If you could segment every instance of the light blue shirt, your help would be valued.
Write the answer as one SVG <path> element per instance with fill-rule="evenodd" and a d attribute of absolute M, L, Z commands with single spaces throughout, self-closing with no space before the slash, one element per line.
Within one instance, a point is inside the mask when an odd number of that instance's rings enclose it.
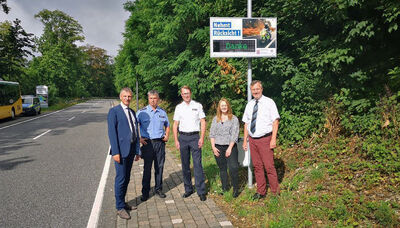
<path fill-rule="evenodd" d="M 147 104 L 147 106 L 139 110 L 137 114 L 137 118 L 140 125 L 140 131 L 141 137 L 145 138 L 154 139 L 163 138 L 165 134 L 165 128 L 169 126 L 169 122 L 167 114 L 163 109 L 157 106 L 156 110 L 153 110 L 151 106 Z"/>

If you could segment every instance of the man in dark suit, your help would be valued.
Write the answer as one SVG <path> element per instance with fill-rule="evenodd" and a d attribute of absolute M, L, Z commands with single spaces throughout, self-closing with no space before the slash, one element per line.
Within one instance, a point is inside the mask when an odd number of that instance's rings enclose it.
<path fill-rule="evenodd" d="M 130 216 L 127 210 L 133 210 L 137 208 L 125 203 L 125 197 L 130 178 L 131 169 L 134 160 L 138 161 L 141 155 L 140 148 L 140 144 L 138 130 L 138 123 L 135 116 L 135 112 L 128 107 L 132 99 L 132 92 L 130 88 L 123 88 L 120 93 L 121 104 L 110 109 L 108 115 L 108 134 L 111 147 L 110 155 L 111 154 L 115 164 L 116 173 L 115 182 L 115 193 L 117 213 L 122 219 L 130 219 Z"/>

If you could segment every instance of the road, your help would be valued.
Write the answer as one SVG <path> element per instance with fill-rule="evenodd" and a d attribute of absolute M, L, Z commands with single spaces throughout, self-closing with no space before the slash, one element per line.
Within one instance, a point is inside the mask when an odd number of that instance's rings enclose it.
<path fill-rule="evenodd" d="M 111 100 L 91 100 L 51 114 L 43 114 L 36 117 L 21 117 L 13 121 L 1 121 L 0 127 L 0 227 L 86 227 L 95 197 L 107 155 L 108 149 L 107 126 L 106 119 L 108 110 L 111 106 Z"/>

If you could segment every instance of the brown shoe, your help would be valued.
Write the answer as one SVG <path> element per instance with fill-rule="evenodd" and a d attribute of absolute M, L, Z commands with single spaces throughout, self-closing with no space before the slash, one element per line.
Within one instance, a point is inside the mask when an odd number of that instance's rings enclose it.
<path fill-rule="evenodd" d="M 126 204 L 124 208 L 126 210 L 135 210 L 138 208 L 135 206 L 133 206 Z"/>
<path fill-rule="evenodd" d="M 131 217 L 128 212 L 124 209 L 122 209 L 118 211 L 117 214 L 120 218 L 128 220 L 132 218 Z"/>

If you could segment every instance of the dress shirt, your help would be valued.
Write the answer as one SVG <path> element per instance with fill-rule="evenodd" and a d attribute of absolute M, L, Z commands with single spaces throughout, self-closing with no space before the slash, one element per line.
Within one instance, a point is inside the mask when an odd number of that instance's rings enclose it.
<path fill-rule="evenodd" d="M 169 122 L 167 114 L 163 109 L 157 106 L 156 110 L 152 110 L 154 109 L 149 105 L 147 105 L 147 106 L 139 110 L 138 114 L 137 112 L 138 121 L 140 125 L 140 131 L 141 137 L 151 139 L 156 139 L 163 138 L 165 134 L 165 127 L 169 127 Z"/>
<path fill-rule="evenodd" d="M 201 104 L 195 101 L 191 100 L 188 105 L 187 103 L 183 101 L 183 102 L 176 106 L 173 119 L 175 121 L 179 121 L 179 131 L 184 132 L 199 132 L 200 130 L 200 119 L 201 119 L 205 118 L 205 114 L 203 110 L 203 108 Z"/>
<path fill-rule="evenodd" d="M 129 122 L 129 118 L 128 114 L 129 115 L 131 116 L 134 127 L 136 127 L 135 124 L 136 120 L 135 122 L 136 118 L 131 111 L 128 111 L 128 109 L 129 107 L 125 105 L 121 102 L 121 105 L 123 109 L 129 124 L 131 130 L 132 132 L 132 127 L 130 121 Z"/>
<path fill-rule="evenodd" d="M 225 122 L 219 121 L 221 122 L 217 122 L 217 117 L 215 116 L 212 121 L 209 137 L 215 139 L 215 144 L 220 145 L 228 145 L 232 142 L 238 143 L 237 142 L 239 134 L 239 122 L 237 117 L 233 115 L 231 120 L 226 120 Z"/>
<path fill-rule="evenodd" d="M 276 119 L 280 119 L 280 118 L 275 102 L 271 99 L 262 95 L 258 102 L 258 109 L 256 121 L 256 128 L 254 133 L 251 133 L 250 129 L 250 125 L 252 117 L 253 109 L 255 105 L 255 99 L 252 99 L 246 106 L 242 121 L 246 123 L 248 132 L 251 137 L 260 137 L 271 132 L 273 127 L 273 123 Z"/>

